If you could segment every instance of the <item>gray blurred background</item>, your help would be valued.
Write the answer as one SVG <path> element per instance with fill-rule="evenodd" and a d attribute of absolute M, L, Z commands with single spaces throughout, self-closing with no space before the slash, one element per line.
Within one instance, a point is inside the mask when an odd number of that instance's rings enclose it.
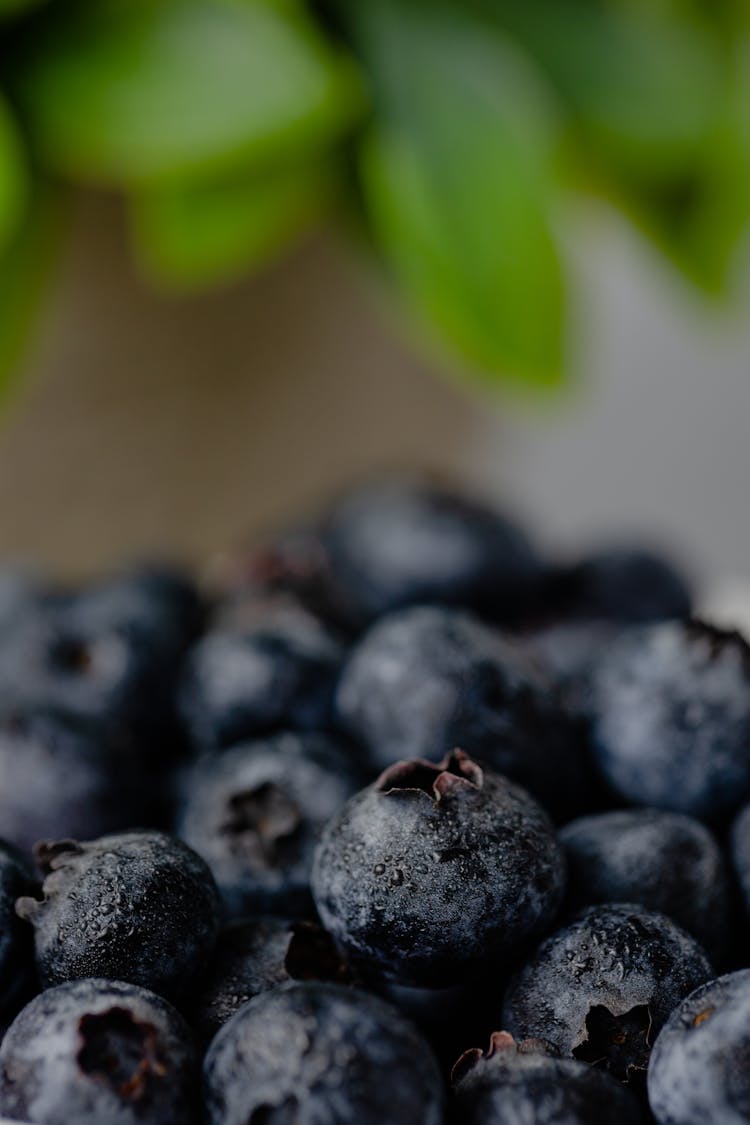
<path fill-rule="evenodd" d="M 226 290 L 177 302 L 148 292 L 133 273 L 118 205 L 103 196 L 80 196 L 75 203 L 75 230 L 48 301 L 44 331 L 27 361 L 30 372 L 0 433 L 0 550 L 8 556 L 32 558 L 59 573 L 75 574 L 110 565 L 125 556 L 157 551 L 199 563 L 237 538 L 296 516 L 361 472 L 411 464 L 448 469 L 524 513 L 543 541 L 564 549 L 578 541 L 637 532 L 686 552 L 697 575 L 740 576 L 750 569 L 750 523 L 745 495 L 750 479 L 750 328 L 738 312 L 710 310 L 633 234 L 605 210 L 588 209 L 569 230 L 586 333 L 575 340 L 579 380 L 554 399 L 486 397 L 435 374 L 414 354 L 364 263 L 332 236 L 317 236 L 262 276 Z"/>

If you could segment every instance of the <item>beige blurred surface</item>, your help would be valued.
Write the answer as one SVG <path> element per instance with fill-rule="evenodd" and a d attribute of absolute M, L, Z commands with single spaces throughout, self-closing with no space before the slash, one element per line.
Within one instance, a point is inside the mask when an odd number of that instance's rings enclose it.
<path fill-rule="evenodd" d="M 125 556 L 155 550 L 200 559 L 250 529 L 262 529 L 307 507 L 352 475 L 388 464 L 456 465 L 462 458 L 477 416 L 470 400 L 447 382 L 436 378 L 401 344 L 379 314 L 364 273 L 333 238 L 317 237 L 259 278 L 216 293 L 179 301 L 156 296 L 139 281 L 128 258 L 122 214 L 111 199 L 90 197 L 76 201 L 74 230 L 48 306 L 44 340 L 30 359 L 31 375 L 0 437 L 0 553 L 29 557 L 66 574 L 108 565 Z"/>

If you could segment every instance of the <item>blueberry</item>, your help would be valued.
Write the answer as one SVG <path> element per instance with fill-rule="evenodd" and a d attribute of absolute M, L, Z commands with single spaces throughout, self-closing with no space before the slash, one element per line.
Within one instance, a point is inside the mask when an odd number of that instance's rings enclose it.
<path fill-rule="evenodd" d="M 691 614 L 691 594 L 687 581 L 671 561 L 659 554 L 646 548 L 625 546 L 606 549 L 592 554 L 569 566 L 559 568 L 552 581 L 555 588 L 553 598 L 567 617 L 638 623 L 685 618 Z"/>
<path fill-rule="evenodd" d="M 638 1085 L 643 1079 L 654 1038 L 677 1003 L 712 975 L 710 963 L 699 944 L 664 915 L 647 911 L 636 905 L 619 904 L 593 907 L 544 941 L 509 986 L 504 1007 L 504 1027 L 517 1038 L 539 1038 L 547 1041 L 562 1054 L 602 1067 L 618 1078 Z"/>
<path fill-rule="evenodd" d="M 492 1035 L 489 1050 L 485 1055 L 478 1049 L 466 1052 L 453 1069 L 455 1120 L 463 1125 L 570 1125 L 642 1125 L 644 1119 L 639 1102 L 630 1091 L 603 1071 L 571 1059 L 556 1057 L 547 1046 L 539 1041 L 529 1040 L 518 1043 L 506 1032 L 497 1032 Z"/>
<path fill-rule="evenodd" d="M 20 897 L 16 906 L 19 916 L 33 924 L 37 967 L 45 986 L 90 976 L 129 981 L 170 997 L 184 991 L 210 956 L 219 928 L 219 898 L 211 875 L 203 860 L 182 842 L 158 832 L 134 831 L 83 843 L 68 841 L 41 844 L 36 847 L 37 863 L 44 877 L 41 902 L 33 897 Z"/>
<path fill-rule="evenodd" d="M 0 1021 L 6 1021 L 14 1016 L 18 1006 L 32 992 L 34 981 L 34 963 L 32 933 L 16 915 L 15 904 L 18 897 L 35 893 L 36 882 L 30 865 L 24 856 L 5 841 L 0 840 Z"/>
<path fill-rule="evenodd" d="M 94 979 L 70 982 L 42 993 L 24 1008 L 11 1026 L 0 1047 L 0 1113 L 40 1125 L 190 1125 L 198 1120 L 196 1109 L 195 1055 L 186 1025 L 170 1004 L 155 994 L 126 983 Z"/>
<path fill-rule="evenodd" d="M 192 993 L 190 1003 L 191 1022 L 202 1042 L 208 1043 L 224 1023 L 248 1000 L 281 984 L 296 980 L 323 980 L 349 984 L 351 972 L 338 953 L 332 940 L 317 923 L 306 921 L 290 923 L 278 918 L 267 917 L 233 923 L 226 927 L 220 936 L 207 970 Z"/>
<path fill-rule="evenodd" d="M 305 914 L 310 908 L 309 878 L 314 848 L 325 823 L 363 783 L 359 767 L 345 749 L 324 735 L 285 733 L 230 748 L 217 755 L 204 755 L 187 772 L 183 780 L 176 832 L 207 861 L 215 877 L 231 916 L 255 913 Z"/>
<path fill-rule="evenodd" d="M 603 777 L 619 797 L 631 803 L 658 807 L 719 823 L 750 798 L 750 649 L 740 635 L 697 622 L 670 622 L 633 629 L 612 643 L 600 656 L 591 681 L 592 747 Z"/>
<path fill-rule="evenodd" d="M 370 1125 L 442 1125 L 444 1098 L 440 1072 L 426 1044 L 408 1022 L 378 998 L 330 984 L 293 984 L 258 996 L 242 1007 L 221 1029 L 209 1049 L 204 1067 L 208 1125 L 290 1125 L 294 1122 Z"/>
<path fill-rule="evenodd" d="M 750 921 L 750 804 L 739 813 L 734 823 L 731 834 L 731 854 L 733 867 L 739 886 L 746 917 Z"/>
<path fill-rule="evenodd" d="M 554 916 L 564 889 L 563 859 L 545 812 L 525 792 L 502 777 L 480 767 L 459 750 L 437 765 L 420 760 L 399 763 L 387 769 L 377 781 L 352 799 L 326 828 L 316 853 L 311 885 L 322 923 L 343 949 L 372 972 L 412 983 L 448 987 L 490 958 L 505 955 L 543 930 Z"/>
<path fill-rule="evenodd" d="M 37 578 L 23 567 L 4 563 L 0 568 L 0 630 L 5 630 L 20 617 L 34 610 L 43 598 L 44 592 Z"/>
<path fill-rule="evenodd" d="M 648 1076 L 649 1101 L 658 1125 L 704 1125 L 707 1121 L 726 1125 L 741 1125 L 750 1119 L 750 970 L 743 970 L 705 983 L 679 1004 L 658 1036 L 652 1053 Z"/>
<path fill-rule="evenodd" d="M 315 616 L 336 628 L 350 631 L 358 626 L 351 607 L 346 604 L 344 593 L 337 587 L 330 569 L 326 547 L 319 527 L 312 524 L 290 528 L 275 537 L 232 551 L 216 563 L 214 585 L 219 596 L 229 604 L 271 595 L 291 598 Z"/>
<path fill-rule="evenodd" d="M 711 833 L 701 823 L 682 815 L 647 809 L 609 812 L 572 821 L 560 833 L 560 840 L 565 850 L 568 867 L 567 905 L 572 909 L 599 903 L 636 902 L 647 909 L 666 914 L 695 937 L 713 955 L 722 955 L 731 923 L 728 873 L 721 849 Z"/>
<path fill-rule="evenodd" d="M 458 746 L 527 788 L 553 812 L 568 818 L 586 808 L 590 778 L 584 755 L 584 737 L 574 721 L 559 704 L 549 683 L 539 675 L 516 643 L 463 612 L 436 607 L 419 607 L 391 614 L 374 625 L 354 649 L 342 671 L 336 702 L 339 725 L 363 743 L 374 764 L 382 769 L 408 755 L 438 759 Z"/>
<path fill-rule="evenodd" d="M 450 490 L 423 481 L 406 479 L 375 482 L 347 495 L 330 511 L 323 528 L 328 561 L 334 580 L 363 620 L 370 620 L 396 608 L 427 602 L 483 608 L 499 614 L 515 612 L 535 587 L 540 569 L 537 557 L 522 531 L 490 508 Z"/>
<path fill-rule="evenodd" d="M 0 823 L 6 838 L 29 854 L 36 841 L 49 836 L 90 838 L 143 820 L 147 812 L 148 793 L 144 793 L 143 779 L 126 754 L 110 744 L 104 732 L 73 724 L 53 715 L 30 712 L 12 712 L 0 717 Z"/>
<path fill-rule="evenodd" d="M 68 720 L 98 727 L 111 741 L 125 745 L 134 758 L 148 761 L 155 753 L 166 754 L 168 740 L 174 737 L 173 695 L 176 670 L 183 653 L 172 628 L 174 623 L 167 614 L 158 615 L 139 583 L 121 581 L 47 599 L 32 610 L 19 616 L 0 636 L 0 704 L 4 710 L 43 710 Z"/>
<path fill-rule="evenodd" d="M 264 601 L 245 613 L 241 628 L 216 628 L 205 635 L 189 654 L 179 693 L 181 717 L 194 743 L 200 747 L 222 747 L 279 728 L 317 730 L 330 724 L 333 694 L 343 654 L 339 641 L 319 620 L 297 605 Z"/>

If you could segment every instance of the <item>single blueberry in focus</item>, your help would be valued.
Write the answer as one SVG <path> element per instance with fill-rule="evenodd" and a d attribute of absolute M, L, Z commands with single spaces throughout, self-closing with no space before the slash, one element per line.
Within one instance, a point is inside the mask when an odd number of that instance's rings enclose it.
<path fill-rule="evenodd" d="M 536 586 L 541 567 L 525 533 L 492 509 L 456 492 L 424 481 L 404 479 L 375 482 L 349 493 L 333 507 L 323 525 L 323 538 L 330 570 L 337 585 L 364 622 L 397 608 L 426 602 L 474 607 L 499 615 L 517 614 Z"/>
<path fill-rule="evenodd" d="M 38 840 L 52 836 L 89 838 L 149 820 L 153 795 L 145 785 L 142 773 L 123 748 L 112 744 L 101 730 L 67 721 L 58 716 L 30 711 L 16 711 L 0 716 L 0 824 L 7 839 L 28 854 Z"/>
<path fill-rule="evenodd" d="M 743 1125 L 750 1120 L 750 969 L 722 976 L 702 985 L 676 1007 L 657 1039 L 652 1053 L 648 1076 L 649 1103 L 659 1125 L 704 1125 L 709 1121 L 727 1125 Z"/>
<path fill-rule="evenodd" d="M 206 971 L 192 991 L 189 1005 L 191 1021 L 200 1041 L 207 1044 L 221 1027 L 245 1003 L 257 995 L 292 981 L 318 980 L 349 984 L 353 976 L 329 936 L 317 923 L 306 921 L 291 923 L 279 918 L 266 917 L 232 923 L 222 931 Z"/>
<path fill-rule="evenodd" d="M 37 1125 L 167 1125 L 194 1125 L 198 1120 L 197 1061 L 187 1028 L 179 1014 L 161 997 L 130 984 L 87 978 L 47 990 L 29 1003 L 13 1022 L 0 1047 L 0 1113 Z"/>
<path fill-rule="evenodd" d="M 553 920 L 564 889 L 564 862 L 547 815 L 526 792 L 457 751 L 437 765 L 419 759 L 392 765 L 375 783 L 354 797 L 326 827 L 316 853 L 312 878 L 313 896 L 323 924 L 342 948 L 367 971 L 412 983 L 445 988 L 480 969 L 485 960 L 509 954 L 538 934 Z"/>
<path fill-rule="evenodd" d="M 585 754 L 585 737 L 579 725 L 560 703 L 550 683 L 539 674 L 518 644 L 464 612 L 437 607 L 418 607 L 389 615 L 375 624 L 355 647 L 345 665 L 336 697 L 339 724 L 365 747 L 373 763 L 381 769 L 407 756 L 439 759 L 457 746 L 525 787 L 553 813 L 567 819 L 589 807 L 591 772 Z"/>
<path fill-rule="evenodd" d="M 277 601 L 264 601 L 244 607 L 241 625 L 233 628 L 217 628 L 207 633 L 189 652 L 179 691 L 179 706 L 183 722 L 194 744 L 200 747 L 225 747 L 244 739 L 276 729 L 317 730 L 330 725 L 333 695 L 343 655 L 341 644 L 322 622 L 298 605 Z"/>
<path fill-rule="evenodd" d="M 363 783 L 360 768 L 348 750 L 324 735 L 284 733 L 202 756 L 184 775 L 176 825 L 177 834 L 202 856 L 210 866 L 230 914 L 235 917 L 255 913 L 306 914 L 311 908 L 309 885 L 313 851 L 325 824 Z"/>
<path fill-rule="evenodd" d="M 443 1083 L 436 1063 L 421 1035 L 393 1009 L 377 997 L 330 984 L 307 983 L 288 986 L 258 996 L 245 1005 L 222 1027 L 209 1049 L 203 1066 L 208 1125 L 290 1125 L 294 1122 L 370 1125 L 442 1125 L 444 1109 Z"/>
<path fill-rule="evenodd" d="M 20 897 L 15 907 L 20 917 L 33 924 L 37 967 L 43 983 L 48 986 L 83 977 L 102 977 L 141 985 L 168 997 L 183 993 L 208 960 L 217 936 L 220 919 L 219 897 L 211 874 L 203 860 L 181 841 L 158 832 L 134 831 L 82 843 L 69 840 L 38 845 L 35 852 L 43 878 L 41 902 L 33 897 Z"/>
<path fill-rule="evenodd" d="M 632 1093 L 605 1072 L 572 1059 L 556 1057 L 549 1046 L 537 1040 L 528 1040 L 518 1043 L 506 1032 L 495 1032 L 491 1037 L 489 1052 L 485 1054 L 479 1049 L 467 1051 L 454 1067 L 454 1118 L 463 1125 L 604 1125 L 644 1125 L 644 1117 L 639 1103 Z"/>
<path fill-rule="evenodd" d="M 568 876 L 566 904 L 572 910 L 599 903 L 636 902 L 647 909 L 666 914 L 695 937 L 713 957 L 720 956 L 725 948 L 732 921 L 728 872 L 722 851 L 710 831 L 698 821 L 682 815 L 650 809 L 634 809 L 609 812 L 581 818 L 565 826 L 558 835 L 567 858 Z"/>
<path fill-rule="evenodd" d="M 509 986 L 504 1005 L 503 1026 L 517 1038 L 541 1038 L 561 1053 L 603 1068 L 617 1078 L 636 1085 L 642 1084 L 654 1039 L 676 1004 L 713 974 L 707 956 L 696 941 L 665 916 L 628 904 L 594 906 L 543 942 Z"/>
<path fill-rule="evenodd" d="M 740 635 L 698 622 L 669 622 L 629 630 L 601 653 L 590 682 L 593 752 L 604 779 L 619 797 L 629 802 L 684 813 L 709 822 L 720 822 L 750 799 L 750 648 Z"/>

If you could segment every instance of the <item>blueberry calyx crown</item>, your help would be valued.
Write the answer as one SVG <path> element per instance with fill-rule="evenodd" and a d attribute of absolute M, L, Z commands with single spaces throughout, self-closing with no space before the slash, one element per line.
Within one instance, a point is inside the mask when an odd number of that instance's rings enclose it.
<path fill-rule="evenodd" d="M 481 790 L 485 781 L 482 768 L 462 750 L 456 749 L 450 753 L 438 764 L 422 759 L 411 759 L 395 763 L 384 771 L 375 783 L 375 790 L 387 796 L 406 794 L 425 794 L 438 805 L 443 798 Z"/>
<path fill-rule="evenodd" d="M 538 1038 L 529 1038 L 518 1041 L 507 1031 L 496 1031 L 491 1034 L 489 1046 L 486 1052 L 479 1048 L 470 1048 L 461 1055 L 452 1068 L 450 1077 L 451 1083 L 455 1085 L 469 1074 L 479 1063 L 488 1061 L 499 1055 L 518 1054 L 543 1054 L 556 1057 L 560 1054 L 548 1041 Z"/>
<path fill-rule="evenodd" d="M 153 1081 L 164 1077 L 168 1071 L 159 1055 L 156 1029 L 149 1023 L 136 1020 L 127 1008 L 115 1006 L 106 1011 L 83 1016 L 78 1024 L 82 1045 L 76 1059 L 80 1070 L 95 1080 L 107 1084 L 122 1100 L 139 1101 Z"/>
<path fill-rule="evenodd" d="M 54 872 L 64 865 L 70 858 L 81 854 L 84 849 L 82 845 L 76 841 L 69 839 L 58 841 L 42 841 L 36 844 L 33 849 L 34 859 L 39 870 L 45 881 Z M 43 898 L 39 898 L 28 895 L 17 898 L 15 905 L 15 911 L 18 917 L 27 922 L 33 922 L 48 897 L 45 893 L 45 883 L 41 889 Z"/>

